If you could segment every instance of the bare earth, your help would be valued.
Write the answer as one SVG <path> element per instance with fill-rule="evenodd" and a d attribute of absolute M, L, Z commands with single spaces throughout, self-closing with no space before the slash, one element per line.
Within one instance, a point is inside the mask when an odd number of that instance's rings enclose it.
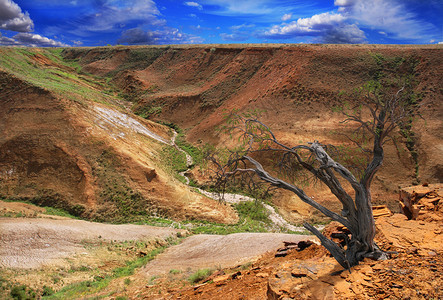
<path fill-rule="evenodd" d="M 144 270 L 147 277 L 164 274 L 173 269 L 180 270 L 210 268 L 227 268 L 237 266 L 258 258 L 260 256 L 269 251 L 275 251 L 280 247 L 284 241 L 291 242 L 298 242 L 302 240 L 314 240 L 315 237 L 304 235 L 266 233 L 237 233 L 224 236 L 202 234 L 189 237 L 181 244 L 168 249 L 154 260 L 147 264 Z"/>
<path fill-rule="evenodd" d="M 30 269 L 46 266 L 62 265 L 64 259 L 75 254 L 85 254 L 89 251 L 85 246 L 85 242 L 92 243 L 122 241 L 165 239 L 170 236 L 176 236 L 180 231 L 183 235 L 186 231 L 170 228 L 141 225 L 117 225 L 96 223 L 78 220 L 66 219 L 31 218 L 0 218 L 0 267 Z M 255 259 L 269 251 L 274 251 L 280 247 L 283 241 L 296 242 L 303 240 L 313 240 L 313 236 L 288 234 L 260 233 L 239 233 L 224 236 L 203 234 L 192 236 L 184 240 L 181 244 L 171 247 L 146 266 L 143 271 L 148 276 L 165 274 L 172 269 L 184 270 L 189 269 L 195 270 L 202 268 L 226 268 L 240 265 Z"/>
<path fill-rule="evenodd" d="M 56 265 L 61 263 L 62 259 L 77 253 L 82 253 L 87 251 L 84 246 L 85 241 L 91 242 L 108 241 L 121 241 L 164 239 L 170 236 L 175 236 L 179 232 L 185 232 L 181 230 L 169 228 L 140 225 L 116 225 L 96 223 L 78 220 L 65 219 L 59 220 L 40 218 L 0 218 L 0 267 L 21 268 L 37 268 L 46 265 Z"/>

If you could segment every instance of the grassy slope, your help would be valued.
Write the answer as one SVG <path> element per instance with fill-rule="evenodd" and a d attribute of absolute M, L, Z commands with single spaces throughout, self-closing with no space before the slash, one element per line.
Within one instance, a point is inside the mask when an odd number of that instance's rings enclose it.
<path fill-rule="evenodd" d="M 89 74 L 82 73 L 81 68 L 75 61 L 66 61 L 60 56 L 62 49 L 44 48 L 40 49 L 30 48 L 0 48 L 0 68 L 24 81 L 28 82 L 34 85 L 50 91 L 63 97 L 85 105 L 90 100 L 106 104 L 116 103 L 109 94 L 104 92 L 104 80 L 100 79 Z"/>

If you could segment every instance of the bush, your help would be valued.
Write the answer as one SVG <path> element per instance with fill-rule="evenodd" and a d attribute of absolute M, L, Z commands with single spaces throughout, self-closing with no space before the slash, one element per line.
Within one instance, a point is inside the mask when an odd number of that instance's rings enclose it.
<path fill-rule="evenodd" d="M 54 290 L 51 288 L 45 285 L 46 286 L 43 286 L 42 296 L 49 296 L 54 294 Z"/>
<path fill-rule="evenodd" d="M 11 298 L 21 300 L 37 299 L 37 296 L 34 290 L 30 288 L 25 285 L 21 285 L 19 286 L 14 286 L 11 290 L 10 294 Z"/>
<path fill-rule="evenodd" d="M 241 202 L 235 206 L 239 214 L 240 215 L 251 219 L 252 220 L 259 221 L 267 223 L 269 222 L 268 213 L 268 212 L 260 202 L 248 201 L 244 202 Z"/>
<path fill-rule="evenodd" d="M 201 281 L 208 277 L 212 274 L 212 270 L 210 269 L 200 269 L 191 275 L 188 279 L 188 281 L 192 283 L 196 283 Z"/>

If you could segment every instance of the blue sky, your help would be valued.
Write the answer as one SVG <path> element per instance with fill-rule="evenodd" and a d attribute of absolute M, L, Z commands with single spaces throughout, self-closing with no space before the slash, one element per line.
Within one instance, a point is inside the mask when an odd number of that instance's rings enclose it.
<path fill-rule="evenodd" d="M 0 0 L 0 45 L 49 46 L 97 46 L 122 44 L 131 45 L 156 44 L 263 43 L 358 43 L 381 44 L 434 44 L 443 42 L 443 0 L 265 0 L 193 0 L 189 1 L 167 0 Z"/>

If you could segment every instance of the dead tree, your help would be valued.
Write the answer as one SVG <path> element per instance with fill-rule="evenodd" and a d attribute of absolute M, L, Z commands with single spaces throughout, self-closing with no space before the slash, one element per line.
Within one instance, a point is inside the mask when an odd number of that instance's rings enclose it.
<path fill-rule="evenodd" d="M 345 237 L 346 245 L 342 246 L 325 237 L 312 225 L 305 223 L 304 227 L 318 237 L 323 245 L 344 268 L 350 268 L 366 257 L 377 259 L 384 259 L 388 256 L 374 243 L 375 230 L 370 189 L 374 176 L 381 166 L 384 158 L 383 146 L 398 127 L 402 128 L 417 109 L 417 98 L 413 91 L 411 82 L 406 80 L 399 87 L 398 83 L 384 85 L 378 81 L 371 82 L 354 93 L 354 105 L 339 109 L 345 116 L 344 122 L 353 122 L 357 124 L 355 131 L 362 137 L 365 133 L 371 147 L 367 148 L 355 138 L 349 137 L 351 141 L 370 157 L 358 179 L 352 173 L 350 168 L 339 162 L 328 153 L 331 148 L 316 141 L 303 145 L 289 146 L 279 141 L 271 130 L 253 114 L 233 114 L 226 128 L 231 132 L 240 131 L 243 147 L 238 151 L 232 151 L 224 165 L 214 156 L 209 157 L 217 168 L 217 186 L 225 186 L 227 181 L 234 179 L 249 183 L 254 182 L 251 175 L 255 175 L 272 187 L 284 189 L 295 193 L 301 200 L 315 208 L 331 219 L 345 225 L 351 234 Z M 255 157 L 265 154 L 278 153 L 280 169 L 296 170 L 301 169 L 314 178 L 324 183 L 341 203 L 342 207 L 341 214 L 334 212 L 315 201 L 301 189 L 299 184 L 281 179 L 267 171 Z M 344 188 L 343 181 L 349 183 L 353 190 L 354 197 Z"/>

